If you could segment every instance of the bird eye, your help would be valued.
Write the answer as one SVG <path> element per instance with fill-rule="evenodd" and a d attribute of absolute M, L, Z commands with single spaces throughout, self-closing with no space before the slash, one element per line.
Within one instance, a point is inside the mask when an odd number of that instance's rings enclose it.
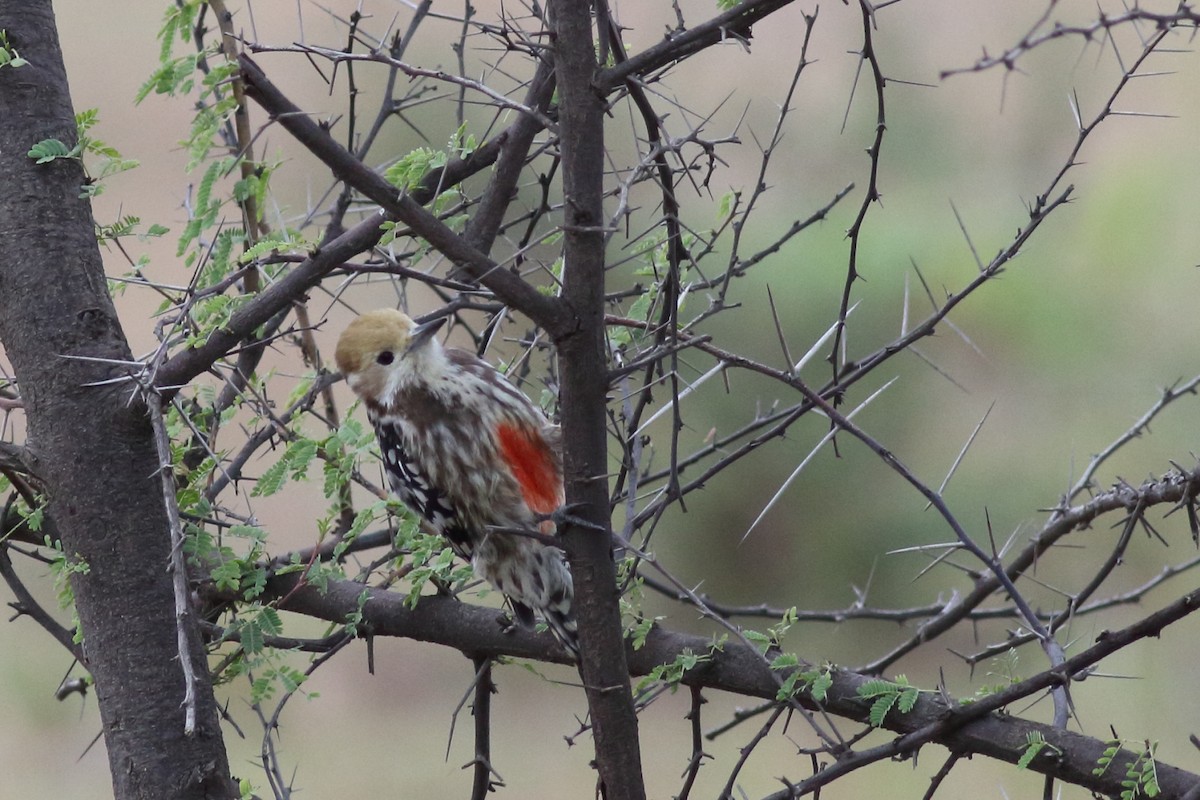
<path fill-rule="evenodd" d="M 386 350 L 379 353 L 375 361 L 381 365 L 389 365 L 393 363 L 395 357 L 393 351 Z"/>

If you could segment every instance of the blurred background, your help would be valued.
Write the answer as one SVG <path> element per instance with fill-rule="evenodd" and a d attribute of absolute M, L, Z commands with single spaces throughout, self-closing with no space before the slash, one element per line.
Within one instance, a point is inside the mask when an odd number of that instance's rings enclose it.
<path fill-rule="evenodd" d="M 933 337 L 879 369 L 847 398 L 852 408 L 893 377 L 898 380 L 856 420 L 927 482 L 937 487 L 983 415 L 990 414 L 945 493 L 967 529 L 985 541 L 988 517 L 997 540 L 1023 545 L 1096 453 L 1122 434 L 1175 382 L 1200 373 L 1198 177 L 1196 57 L 1181 34 L 1142 69 L 1114 106 L 1119 112 L 1088 141 L 1069 175 L 1074 201 L 1052 214 L 1005 273 L 970 298 Z M 883 199 L 867 215 L 847 346 L 850 359 L 873 352 L 930 311 L 915 265 L 938 302 L 976 277 L 975 250 L 986 263 L 1028 220 L 1028 207 L 1066 163 L 1077 134 L 1073 101 L 1087 122 L 1098 112 L 1141 44 L 1130 27 L 1106 41 L 1059 38 L 1021 57 L 1017 69 L 938 77 L 1015 45 L 1045 10 L 1046 0 L 908 0 L 878 10 L 875 44 L 889 83 L 879 186 Z M 748 536 L 750 525 L 825 431 L 815 417 L 747 458 L 667 517 L 653 543 L 660 560 L 682 580 L 724 602 L 835 610 L 864 597 L 869 606 L 904 607 L 947 601 L 969 581 L 946 565 L 917 578 L 929 557 L 892 551 L 952 540 L 953 534 L 910 487 L 853 440 L 822 452 Z M 848 258 L 846 235 L 866 188 L 876 109 L 868 71 L 857 78 L 863 24 L 856 4 L 821 3 L 808 57 L 744 252 L 767 245 L 850 183 L 857 187 L 821 224 L 790 241 L 731 290 L 740 306 L 704 327 L 720 345 L 782 368 L 785 362 L 769 313 L 767 288 L 774 294 L 792 355 L 803 353 L 835 320 Z M 280 760 L 307 798 L 467 796 L 471 750 L 469 709 L 453 712 L 471 686 L 472 664 L 457 653 L 404 641 L 375 640 L 373 676 L 360 642 L 320 669 L 281 715 Z M 55 4 L 75 106 L 101 110 L 96 135 L 142 166 L 112 179 L 94 207 L 101 224 L 130 213 L 173 229 L 164 239 L 130 244 L 156 280 L 184 285 L 191 275 L 174 254 L 195 174 L 184 174 L 191 103 L 153 95 L 135 107 L 132 98 L 157 65 L 162 4 L 141 3 L 122 11 L 77 0 Z M 709 193 L 683 195 L 684 214 L 697 228 L 712 227 L 726 190 L 750 190 L 795 67 L 810 2 L 798 2 L 754 28 L 750 50 L 735 42 L 711 49 L 672 72 L 658 89 L 686 109 L 666 121 L 675 136 L 700 122 L 711 138 L 737 135 L 744 146 L 725 146 Z M 0 752 L 6 765 L 3 797 L 105 798 L 111 791 L 93 697 L 53 699 L 70 659 L 25 618 L 0 628 Z M 1196 771 L 1200 760 L 1188 740 L 1200 705 L 1193 692 L 1181 692 L 1199 655 L 1200 622 L 1190 619 L 1102 664 L 1105 674 L 1073 688 L 1080 730 L 1092 736 L 1158 740 L 1158 759 Z M 498 670 L 493 763 L 514 797 L 587 797 L 594 782 L 587 734 L 570 746 L 586 708 L 569 669 L 536 666 Z M 333 0 L 324 4 L 259 3 L 237 12 L 237 26 L 263 43 L 344 46 L 346 17 L 359 6 L 377 33 L 412 16 L 405 2 Z M 1200 443 L 1196 398 L 1184 398 L 1100 470 L 1099 483 L 1141 480 L 1194 459 Z M 687 399 L 682 412 L 689 442 L 735 430 L 771 404 L 796 402 L 778 384 L 734 373 L 727 387 L 715 380 Z M 1010 621 L 958 632 L 915 652 L 897 666 L 914 684 L 967 696 L 996 679 L 983 664 L 972 671 L 952 655 L 1003 639 Z M 642 745 L 651 797 L 673 796 L 690 753 L 687 692 L 664 696 L 642 714 Z M 871 661 L 912 634 L 894 623 L 796 625 L 785 645 L 810 661 L 852 666 Z M 1050 609 L 1083 583 L 1116 541 L 1115 517 L 1073 537 L 1041 563 L 1029 596 Z M 318 202 L 328 178 L 274 126 L 256 144 L 265 157 L 281 160 L 268 220 L 293 220 Z M 1101 596 L 1129 590 L 1195 553 L 1184 515 L 1150 517 L 1167 544 L 1139 536 Z M 325 504 L 316 482 L 252 504 L 276 552 L 311 545 Z M 808 774 L 808 730 L 797 724 L 758 747 L 737 784 L 746 797 L 759 797 Z M 834 785 L 831 796 L 920 797 L 945 754 L 927 747 L 916 764 L 878 764 Z M 298 105 L 326 117 L 344 112 L 343 100 L 297 55 L 263 55 L 258 61 Z M 941 796 L 1018 797 L 1040 792 L 1040 778 L 977 758 L 955 770 Z M 266 789 L 257 765 L 263 732 L 239 684 L 221 691 L 237 729 L 225 729 L 235 773 Z M 1081 647 L 1194 588 L 1196 577 L 1184 574 L 1130 607 L 1078 621 L 1064 638 Z M 675 21 L 670 3 L 611 2 L 633 52 L 653 45 Z M 711 755 L 694 796 L 715 797 L 757 725 L 752 721 L 705 745 Z M 393 127 L 373 166 L 421 144 L 442 148 L 455 126 L 450 114 L 430 111 L 416 131 Z M 131 290 L 117 301 L 136 354 L 152 349 L 155 297 Z M 456 25 L 429 23 L 406 58 L 424 67 L 453 67 Z M 616 162 L 636 158 L 635 128 L 624 106 L 615 110 L 606 133 Z M 689 610 L 651 595 L 646 607 L 675 627 L 711 633 Z M 318 297 L 313 313 L 329 313 L 318 340 L 329 349 L 352 311 Z M 709 692 L 706 729 L 753 701 Z M 1062 0 L 1053 17 L 1069 24 L 1096 18 L 1094 2 Z M 351 287 L 343 298 L 354 311 L 395 301 L 368 287 Z M 691 25 L 717 13 L 713 0 L 680 1 Z M 1044 656 L 1027 647 L 1012 671 L 1023 678 L 1044 668 Z M 24 566 L 30 584 L 54 608 L 51 579 Z M 382 70 L 357 72 L 364 98 L 377 97 Z M 320 635 L 320 626 L 288 618 L 290 635 Z M 476 0 L 478 19 L 498 16 L 502 3 Z M 686 378 L 702 374 L 712 363 L 688 356 Z M 818 385 L 829 373 L 818 357 L 805 376 Z M 122 254 L 109 250 L 110 275 L 128 272 Z M 1013 712 L 1047 720 L 1048 702 Z M 277 363 L 283 382 L 301 371 L 297 364 Z M 649 431 L 666 442 L 668 426 Z"/>

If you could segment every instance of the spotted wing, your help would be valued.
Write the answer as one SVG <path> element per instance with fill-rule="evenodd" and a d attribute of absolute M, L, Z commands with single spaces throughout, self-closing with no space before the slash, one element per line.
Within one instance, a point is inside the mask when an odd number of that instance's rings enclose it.
<path fill-rule="evenodd" d="M 375 420 L 374 424 L 390 487 L 396 496 L 446 538 L 457 554 L 470 561 L 472 548 L 471 539 L 461 522 L 446 493 L 431 482 L 417 460 L 413 458 L 405 446 L 401 432 L 397 426 L 384 420 Z"/>

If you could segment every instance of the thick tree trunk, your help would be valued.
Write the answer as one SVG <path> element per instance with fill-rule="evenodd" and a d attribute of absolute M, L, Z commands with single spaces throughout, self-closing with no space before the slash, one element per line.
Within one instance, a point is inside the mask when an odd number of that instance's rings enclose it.
<path fill-rule="evenodd" d="M 605 248 L 603 197 L 604 155 L 604 102 L 592 85 L 596 62 L 591 20 L 591 3 L 586 0 L 559 0 L 549 6 L 555 34 L 554 47 L 558 87 L 564 191 L 565 261 L 563 295 L 578 323 L 575 331 L 555 340 L 561 368 L 561 402 L 568 504 L 581 506 L 589 519 L 606 529 L 609 525 L 606 414 L 608 383 L 604 320 Z M 607 800 L 639 800 L 645 797 L 636 715 L 630 691 L 610 538 L 606 534 L 574 525 L 564 533 L 575 583 L 574 610 L 579 624 L 582 674 L 587 692 L 596 745 L 596 763 Z"/>
<path fill-rule="evenodd" d="M 71 578 L 84 637 L 85 666 L 93 675 L 117 799 L 234 798 L 217 712 L 194 619 L 183 622 L 199 672 L 197 730 L 190 737 L 184 733 L 184 683 L 177 653 L 177 630 L 168 562 L 170 545 L 151 430 L 142 402 L 130 402 L 131 383 L 91 384 L 127 373 L 122 367 L 74 359 L 69 356 L 127 360 L 132 357 L 106 287 L 89 203 L 79 197 L 84 176 L 78 162 L 65 158 L 37 166 L 26 154 L 37 141 L 54 137 L 72 145 L 76 138 L 72 108 L 50 0 L 0 0 L 0 28 L 29 65 L 0 68 L 0 297 L 0 338 L 16 373 L 27 415 L 29 448 L 50 496 L 48 510 L 56 522 L 67 559 L 82 566 Z"/>

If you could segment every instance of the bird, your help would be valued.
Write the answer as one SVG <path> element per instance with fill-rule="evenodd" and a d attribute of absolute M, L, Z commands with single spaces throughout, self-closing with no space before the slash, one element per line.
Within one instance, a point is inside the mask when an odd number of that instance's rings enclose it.
<path fill-rule="evenodd" d="M 335 360 L 350 387 L 362 401 L 379 443 L 384 468 L 392 493 L 447 540 L 454 551 L 472 564 L 475 574 L 505 595 L 518 622 L 531 628 L 539 615 L 572 658 L 578 661 L 577 625 L 571 610 L 574 582 L 563 551 L 543 540 L 556 532 L 555 517 L 565 502 L 560 432 L 534 403 L 491 364 L 466 351 L 441 345 L 436 336 L 445 318 L 419 324 L 400 310 L 385 308 L 365 312 L 349 324 L 337 342 Z M 542 537 L 521 535 L 521 530 L 539 533 Z"/>

